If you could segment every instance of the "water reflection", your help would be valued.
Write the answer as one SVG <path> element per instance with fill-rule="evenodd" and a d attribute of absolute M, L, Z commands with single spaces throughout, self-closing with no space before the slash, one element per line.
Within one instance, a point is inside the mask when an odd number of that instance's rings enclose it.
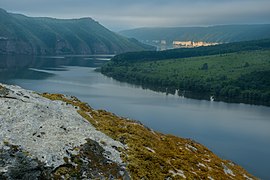
<path fill-rule="evenodd" d="M 20 85 L 25 88 L 41 92 L 61 93 L 69 95 L 73 95 L 88 103 L 96 109 L 105 109 L 125 117 L 142 121 L 146 125 L 153 129 L 163 132 L 193 139 L 205 145 L 217 154 L 223 158 L 230 159 L 244 167 L 252 173 L 264 179 L 270 179 L 269 172 L 270 150 L 270 107 L 220 102 L 213 102 L 201 100 L 188 99 L 174 95 L 155 92 L 147 89 L 143 89 L 139 86 L 118 82 L 99 73 L 94 71 L 94 68 L 105 62 L 104 59 L 98 60 L 105 57 L 88 57 L 15 57 L 1 57 L 0 62 L 0 82 L 6 81 L 7 83 Z"/>
<path fill-rule="evenodd" d="M 54 75 L 53 73 L 42 71 L 37 71 L 37 69 L 65 71 L 65 66 L 93 67 L 98 67 L 102 65 L 105 61 L 112 57 L 109 55 L 101 55 L 97 57 L 93 56 L 51 56 L 45 57 L 23 56 L 17 56 L 19 55 L 14 56 L 10 55 L 11 56 L 0 55 L 0 81 L 6 83 L 10 80 L 15 79 L 26 79 L 41 80 L 46 79 Z"/>

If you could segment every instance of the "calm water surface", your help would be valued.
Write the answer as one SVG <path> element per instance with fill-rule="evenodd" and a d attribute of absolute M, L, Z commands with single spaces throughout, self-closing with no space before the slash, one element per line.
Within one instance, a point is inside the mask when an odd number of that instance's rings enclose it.
<path fill-rule="evenodd" d="M 270 107 L 240 104 L 231 104 L 220 102 L 214 102 L 199 100 L 188 99 L 174 95 L 168 95 L 141 88 L 141 87 L 119 82 L 114 80 L 94 71 L 94 69 L 104 63 L 108 57 L 79 57 L 35 57 L 16 56 L 12 57 L 0 56 L 0 82 L 22 86 L 24 88 L 34 90 L 40 92 L 61 93 L 69 95 L 73 95 L 88 103 L 95 109 L 104 109 L 113 112 L 118 115 L 134 119 L 139 120 L 149 127 L 159 131 L 187 138 L 191 138 L 206 146 L 222 158 L 229 159 L 242 166 L 255 175 L 263 179 L 270 179 L 269 166 L 270 168 Z"/>

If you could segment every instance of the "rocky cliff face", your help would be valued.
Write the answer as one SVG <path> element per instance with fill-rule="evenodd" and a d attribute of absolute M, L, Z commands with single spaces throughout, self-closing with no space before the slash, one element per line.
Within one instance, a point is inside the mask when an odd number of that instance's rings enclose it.
<path fill-rule="evenodd" d="M 232 162 L 220 159 L 205 147 L 194 141 L 177 137 L 170 135 L 165 135 L 150 129 L 138 122 L 119 117 L 111 113 L 101 110 L 94 110 L 88 105 L 79 101 L 74 97 L 68 97 L 58 94 L 44 94 L 40 95 L 34 92 L 22 89 L 16 86 L 9 86 L 0 84 L 0 179 L 69 179 L 73 178 L 82 179 L 115 179 L 256 179 L 242 168 Z"/>

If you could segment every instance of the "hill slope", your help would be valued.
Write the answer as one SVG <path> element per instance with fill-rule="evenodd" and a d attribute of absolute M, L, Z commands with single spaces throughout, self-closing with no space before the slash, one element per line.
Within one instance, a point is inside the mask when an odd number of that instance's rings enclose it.
<path fill-rule="evenodd" d="M 74 97 L 68 97 L 58 94 L 43 94 L 43 97 L 34 92 L 25 90 L 19 87 L 0 84 L 0 175 L 0 179 L 118 179 L 153 179 L 157 180 L 172 179 L 256 179 L 241 167 L 230 161 L 224 160 L 218 157 L 204 146 L 189 139 L 185 139 L 156 132 L 146 127 L 138 122 L 119 117 L 103 110 L 94 110 L 85 103 L 81 102 Z"/>
<path fill-rule="evenodd" d="M 125 81 L 142 85 L 148 88 L 173 93 L 179 89 L 179 95 L 183 95 L 187 97 L 209 99 L 210 96 L 214 96 L 216 100 L 223 100 L 231 102 L 242 102 L 254 104 L 263 104 L 269 106 L 270 98 L 270 44 L 268 40 L 246 42 L 225 44 L 216 46 L 195 48 L 193 49 L 184 49 L 156 52 L 128 53 L 115 56 L 112 61 L 106 64 L 101 68 L 101 72 L 106 75 L 111 76 L 119 80 Z"/>
<path fill-rule="evenodd" d="M 91 18 L 73 19 L 62 20 L 50 18 L 35 18 L 27 17 L 23 15 L 7 13 L 4 9 L 0 9 L 0 54 L 116 54 L 129 51 L 140 51 L 153 48 L 132 39 L 128 39 L 110 31 Z"/>
<path fill-rule="evenodd" d="M 221 43 L 228 42 L 233 42 L 254 40 L 270 38 L 270 23 L 265 25 L 223 25 L 219 26 L 199 27 L 183 27 L 161 28 L 141 28 L 121 31 L 120 34 L 130 37 L 135 38 L 141 41 L 146 41 L 146 40 L 150 41 L 157 40 L 166 40 L 167 42 L 178 41 L 194 41 L 217 42 Z"/>

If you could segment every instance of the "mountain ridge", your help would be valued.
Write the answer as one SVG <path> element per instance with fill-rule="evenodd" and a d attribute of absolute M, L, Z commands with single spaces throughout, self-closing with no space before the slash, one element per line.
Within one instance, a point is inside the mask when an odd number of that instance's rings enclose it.
<path fill-rule="evenodd" d="M 93 19 L 88 17 L 76 19 L 61 19 L 42 17 L 29 17 L 24 15 L 9 13 L 1 8 L 0 13 L 0 54 L 32 54 L 36 55 L 59 54 L 117 54 L 132 51 L 141 51 L 154 48 L 146 45 L 145 45 L 133 39 L 129 39 L 110 31 Z"/>
<path fill-rule="evenodd" d="M 133 29 L 120 31 L 119 33 L 128 37 L 132 37 L 137 39 L 141 41 L 164 40 L 171 42 L 174 41 L 197 41 L 214 42 L 223 43 L 243 41 L 265 39 L 270 38 L 270 24 L 247 24 L 239 25 L 218 25 L 202 27 L 199 26 L 195 27 L 153 27 L 155 28 L 146 27 Z"/>

